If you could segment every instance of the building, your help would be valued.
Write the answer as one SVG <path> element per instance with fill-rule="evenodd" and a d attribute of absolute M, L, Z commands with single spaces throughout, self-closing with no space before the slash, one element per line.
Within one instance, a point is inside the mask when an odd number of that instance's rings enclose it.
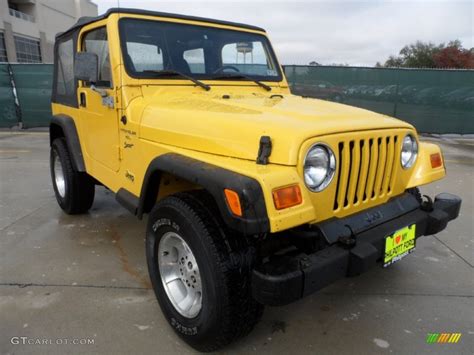
<path fill-rule="evenodd" d="M 23 63 L 53 63 L 53 47 L 56 34 L 70 28 L 81 16 L 98 16 L 98 5 L 89 0 L 0 0 L 0 62 Z"/>

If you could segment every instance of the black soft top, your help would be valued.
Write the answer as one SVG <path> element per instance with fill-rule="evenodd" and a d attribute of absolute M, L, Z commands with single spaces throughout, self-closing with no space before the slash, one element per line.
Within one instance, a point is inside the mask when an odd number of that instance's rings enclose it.
<path fill-rule="evenodd" d="M 156 16 L 170 18 L 189 20 L 226 25 L 248 29 L 260 31 L 265 32 L 265 30 L 259 27 L 245 24 L 213 19 L 200 17 L 191 16 L 161 12 L 137 9 L 125 8 L 110 8 L 104 14 L 94 17 L 81 17 L 72 27 L 65 31 L 57 34 L 56 37 L 57 38 L 67 34 L 72 31 L 79 29 L 84 26 L 91 23 L 107 18 L 111 14 L 117 13 L 126 14 L 134 14 Z"/>

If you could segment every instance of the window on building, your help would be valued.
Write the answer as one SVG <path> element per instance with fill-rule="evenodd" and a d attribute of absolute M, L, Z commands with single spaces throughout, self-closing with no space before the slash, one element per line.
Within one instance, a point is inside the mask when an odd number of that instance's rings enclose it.
<path fill-rule="evenodd" d="M 32 39 L 18 36 L 14 36 L 17 58 L 18 63 L 41 63 L 42 61 L 40 46 L 40 41 Z"/>
<path fill-rule="evenodd" d="M 26 21 L 35 22 L 34 14 L 35 10 L 35 6 L 34 1 L 26 1 L 22 2 L 22 0 L 16 1 L 8 1 L 9 12 L 10 16 L 12 16 Z"/>
<path fill-rule="evenodd" d="M 6 49 L 4 38 L 4 35 L 1 31 L 0 33 L 0 62 L 8 62 L 7 54 Z"/>
<path fill-rule="evenodd" d="M 95 30 L 93 30 L 87 33 L 84 38 L 82 47 L 84 51 L 94 53 L 98 55 L 99 82 L 95 84 L 98 86 L 111 87 L 111 72 L 109 51 L 106 27 L 102 27 Z"/>
<path fill-rule="evenodd" d="M 19 11 L 19 9 L 18 4 L 17 4 L 12 1 L 8 1 L 8 7 L 11 9 Z"/>

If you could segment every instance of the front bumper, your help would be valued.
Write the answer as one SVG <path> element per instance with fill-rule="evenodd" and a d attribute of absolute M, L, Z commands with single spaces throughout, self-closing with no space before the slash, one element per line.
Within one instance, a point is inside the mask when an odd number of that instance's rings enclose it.
<path fill-rule="evenodd" d="M 289 257 L 275 258 L 253 270 L 252 281 L 252 289 L 253 297 L 260 303 L 270 305 L 284 305 L 313 293 L 341 278 L 360 274 L 382 261 L 385 248 L 385 237 L 406 226 L 416 224 L 416 239 L 424 235 L 432 235 L 446 228 L 448 222 L 456 218 L 459 214 L 461 199 L 457 196 L 445 193 L 439 194 L 433 202 L 429 201 L 422 204 L 411 194 L 407 193 L 389 201 L 385 204 L 342 219 L 331 219 L 315 226 L 314 231 L 315 235 L 324 237 L 329 246 L 312 254 L 301 253 Z"/>

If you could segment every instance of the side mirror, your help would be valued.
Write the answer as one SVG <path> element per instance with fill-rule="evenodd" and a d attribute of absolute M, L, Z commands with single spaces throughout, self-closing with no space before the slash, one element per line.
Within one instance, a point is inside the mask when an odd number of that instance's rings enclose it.
<path fill-rule="evenodd" d="M 91 83 L 96 83 L 98 80 L 98 58 L 97 54 L 88 52 L 79 52 L 75 54 L 74 67 L 74 75 L 77 80 L 87 81 Z"/>

